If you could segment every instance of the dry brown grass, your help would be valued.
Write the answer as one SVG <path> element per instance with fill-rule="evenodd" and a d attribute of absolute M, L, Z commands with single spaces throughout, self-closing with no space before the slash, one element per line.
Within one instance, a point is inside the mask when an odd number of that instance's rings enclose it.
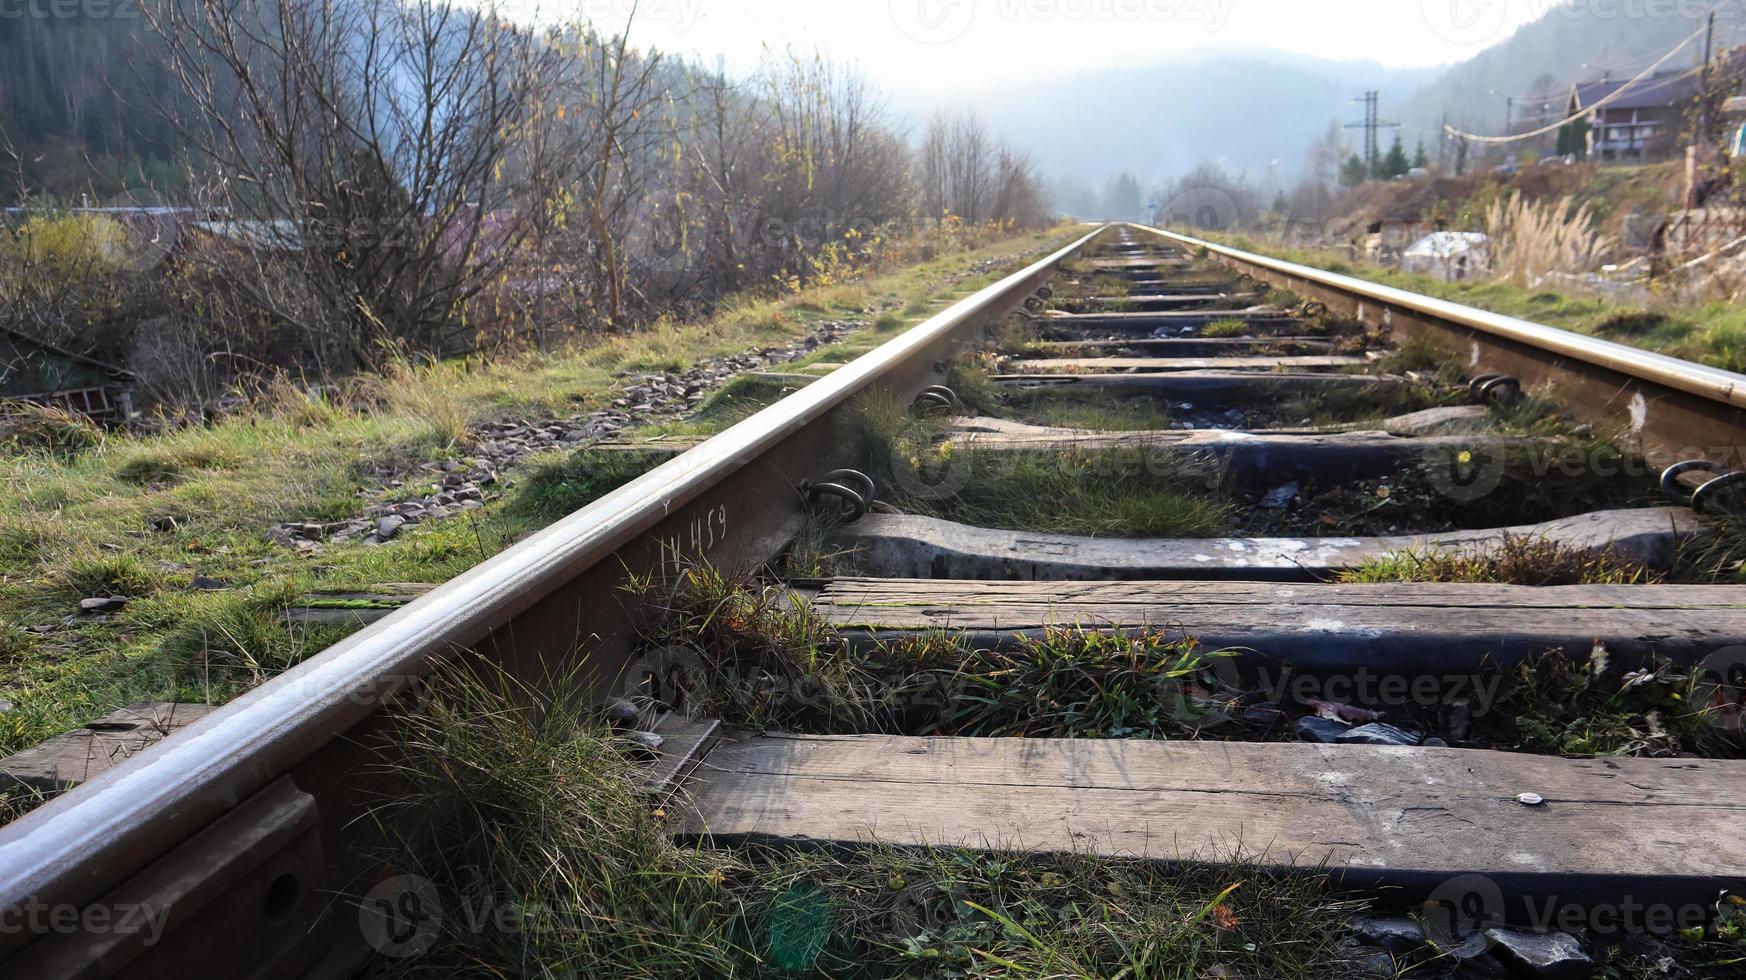
<path fill-rule="evenodd" d="M 1595 271 L 1618 247 L 1617 239 L 1596 230 L 1595 214 L 1589 204 L 1578 205 L 1571 196 L 1555 201 L 1531 200 L 1517 192 L 1493 202 L 1486 212 L 1486 229 L 1490 239 L 1492 267 L 1498 278 L 1534 289 L 1551 273 L 1581 274 Z"/>

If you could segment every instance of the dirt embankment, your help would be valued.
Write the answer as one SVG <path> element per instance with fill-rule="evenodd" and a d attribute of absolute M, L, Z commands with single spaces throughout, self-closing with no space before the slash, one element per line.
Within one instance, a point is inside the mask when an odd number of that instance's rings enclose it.
<path fill-rule="evenodd" d="M 1343 192 L 1334 200 L 1324 232 L 1327 241 L 1354 242 L 1389 226 L 1433 230 L 1483 230 L 1486 210 L 1496 201 L 1518 191 L 1531 200 L 1573 198 L 1577 203 L 1590 205 L 1604 232 L 1628 243 L 1647 233 L 1656 218 L 1678 206 L 1684 169 L 1677 161 L 1646 166 L 1602 167 L 1591 164 L 1564 165 L 1552 163 L 1529 166 L 1513 174 L 1482 173 L 1460 177 L 1438 177 L 1372 182 Z"/>

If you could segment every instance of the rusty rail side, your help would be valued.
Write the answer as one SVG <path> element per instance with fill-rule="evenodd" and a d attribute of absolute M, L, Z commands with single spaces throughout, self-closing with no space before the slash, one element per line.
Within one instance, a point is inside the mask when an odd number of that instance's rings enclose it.
<path fill-rule="evenodd" d="M 1519 379 L 1525 391 L 1544 386 L 1601 432 L 1663 467 L 1685 459 L 1708 459 L 1732 469 L 1746 467 L 1746 376 L 1680 359 L 1218 244 L 1157 228 L 1132 226 L 1186 247 L 1204 250 L 1223 264 L 1269 284 L 1327 304 L 1329 308 L 1402 338 L 1420 338 L 1460 358 L 1472 375 L 1501 374 Z"/>
<path fill-rule="evenodd" d="M 272 976 L 337 973 L 366 953 L 355 904 L 373 881 L 368 850 L 374 737 L 386 736 L 381 708 L 447 655 L 475 649 L 529 678 L 551 677 L 551 664 L 584 656 L 599 684 L 609 684 L 630 658 L 629 612 L 613 596 L 628 574 L 655 571 L 676 552 L 730 566 L 749 566 L 773 557 L 804 519 L 797 483 L 834 467 L 846 451 L 844 405 L 855 395 L 883 389 L 906 399 L 941 379 L 940 371 L 973 331 L 1024 302 L 1065 259 L 1105 231 L 1100 227 L 1047 257 L 960 302 L 806 388 L 483 563 L 393 614 L 212 713 L 168 740 L 0 830 L 0 973 L 38 977 L 74 975 Z M 164 923 L 156 939 L 108 926 L 93 935 L 92 910 L 111 916 L 156 902 Z"/>

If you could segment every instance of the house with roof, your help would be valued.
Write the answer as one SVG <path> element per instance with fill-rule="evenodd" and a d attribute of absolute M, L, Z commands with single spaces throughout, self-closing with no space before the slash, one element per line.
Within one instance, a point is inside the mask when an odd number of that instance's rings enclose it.
<path fill-rule="evenodd" d="M 1702 65 L 1663 70 L 1640 79 L 1603 77 L 1597 80 L 1573 84 L 1566 115 L 1584 117 L 1587 157 L 1595 161 L 1631 163 L 1657 162 L 1681 157 L 1694 136 L 1703 101 L 1705 76 Z M 1709 63 L 1708 78 L 1725 84 L 1746 74 L 1746 45 L 1717 54 Z"/>
<path fill-rule="evenodd" d="M 1688 68 L 1657 73 L 1631 86 L 1631 79 L 1603 79 L 1577 83 L 1572 88 L 1567 114 L 1573 117 L 1588 112 L 1587 157 L 1595 161 L 1644 163 L 1671 159 L 1681 155 L 1692 130 L 1692 118 L 1698 107 L 1701 90 L 1700 76 Z"/>

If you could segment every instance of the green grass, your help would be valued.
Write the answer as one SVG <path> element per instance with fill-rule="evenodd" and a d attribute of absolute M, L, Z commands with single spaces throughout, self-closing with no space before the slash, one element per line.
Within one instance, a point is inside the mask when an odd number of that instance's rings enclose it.
<path fill-rule="evenodd" d="M 519 417 L 566 417 L 608 406 L 625 381 L 619 373 L 681 369 L 713 357 L 788 343 L 820 319 L 865 314 L 866 307 L 898 308 L 999 275 L 971 269 L 988 261 L 1007 268 L 1063 241 L 1072 232 L 1053 230 L 941 255 L 923 263 L 783 299 L 735 299 L 704 323 L 659 323 L 639 333 L 599 338 L 578 349 L 402 367 L 380 377 L 355 378 L 332 400 L 286 386 L 265 391 L 253 407 L 212 424 L 144 435 L 110 434 L 94 439 L 64 432 L 64 420 L 48 419 L 7 430 L 31 451 L 0 460 L 0 698 L 15 706 L 0 715 L 0 753 L 18 750 L 138 700 L 222 701 L 343 637 L 345 628 L 289 628 L 283 612 L 313 592 L 363 590 L 380 582 L 443 582 L 616 484 L 628 459 L 547 458 L 510 475 L 507 496 L 470 515 L 405 530 L 384 547 L 331 543 L 313 557 L 271 544 L 264 534 L 277 521 L 330 522 L 358 516 L 368 494 L 396 479 L 407 497 L 422 493 L 420 463 L 460 459 L 468 430 L 481 423 Z M 126 595 L 128 607 L 104 621 L 83 617 L 61 624 L 88 595 Z M 709 406 L 721 425 L 749 411 L 768 394 L 739 388 Z M 906 321 L 882 318 L 856 342 L 888 339 Z M 201 576 L 226 582 L 225 592 L 196 591 L 191 582 Z"/>
<path fill-rule="evenodd" d="M 783 591 L 724 575 L 712 568 L 695 566 L 659 590 L 645 583 L 636 595 L 648 613 L 641 635 L 653 648 L 688 652 L 683 707 L 697 716 L 715 718 L 738 728 L 822 734 L 1062 738 L 1192 738 L 1212 715 L 1211 692 L 1217 688 L 1210 657 L 1195 644 L 1152 634 L 1125 637 L 1064 627 L 996 649 L 973 648 L 944 633 L 844 650 L 830 627 L 806 607 L 787 602 Z"/>
<path fill-rule="evenodd" d="M 1278 871 L 1279 854 L 1263 865 L 1237 849 L 1193 865 L 1006 850 L 998 838 L 980 850 L 872 845 L 818 849 L 753 846 L 729 849 L 675 842 L 684 802 L 643 798 L 636 788 L 640 773 L 620 738 L 590 714 L 546 699 L 499 674 L 457 668 L 440 674 L 399 725 L 395 751 L 380 758 L 382 797 L 372 812 L 385 841 L 380 866 L 428 882 L 429 931 L 414 930 L 416 955 L 378 960 L 372 976 L 835 977 L 1277 977 L 1356 976 L 1359 950 L 1344 938 L 1350 918 L 1366 909 L 1364 897 L 1338 891 L 1321 868 Z M 751 595 L 728 602 L 720 579 L 700 582 L 688 623 L 692 642 L 752 661 L 746 644 L 791 648 L 809 629 L 770 621 Z M 1622 976 L 1651 976 L 1661 955 L 1694 969 L 1739 958 L 1738 932 L 1722 922 L 1689 937 L 1669 937 L 1648 957 L 1602 950 Z M 1572 707 L 1594 714 L 1582 680 L 1571 678 Z M 1594 746 L 1566 726 L 1557 737 Z M 1523 687 L 1524 696 L 1550 697 L 1552 689 Z M 761 627 L 787 631 L 774 639 L 757 633 Z"/>
<path fill-rule="evenodd" d="M 1147 431 L 1169 429 L 1171 421 L 1166 404 L 1156 400 L 1089 391 L 1040 389 L 1027 391 L 1005 391 L 994 383 L 985 359 L 969 358 L 954 365 L 947 382 L 959 395 L 963 412 L 977 416 L 1007 419 L 1034 425 L 1102 431 Z M 1047 348 L 1033 352 L 1036 356 L 1054 356 Z"/>
<path fill-rule="evenodd" d="M 1210 339 L 1237 338 L 1250 336 L 1252 332 L 1250 325 L 1244 321 L 1232 319 L 1213 321 L 1201 329 L 1200 336 Z"/>
<path fill-rule="evenodd" d="M 997 416 L 1036 425 L 1107 432 L 1132 431 L 1159 431 L 1169 429 L 1172 421 L 1168 409 L 1158 402 L 1084 392 L 1063 391 L 1055 392 L 1040 391 L 1010 396 Z"/>
<path fill-rule="evenodd" d="M 940 440 L 949 419 L 944 415 L 915 417 L 890 398 L 863 398 L 855 404 L 863 460 L 881 489 L 881 499 L 905 512 L 979 526 L 1106 537 L 1196 537 L 1217 533 L 1228 524 L 1229 506 L 1196 472 L 1150 454 L 1139 461 L 1122 452 L 980 452 Z M 962 369 L 952 377 L 960 382 L 964 412 L 986 412 L 985 400 L 998 394 L 978 390 L 975 370 Z"/>
<path fill-rule="evenodd" d="M 414 955 L 378 960 L 371 976 L 886 977 L 1328 977 L 1360 975 L 1345 927 L 1367 905 L 1313 866 L 1283 873 L 1238 850 L 1192 865 L 1004 850 L 998 839 L 982 850 L 870 845 L 813 850 L 760 846 L 724 849 L 675 842 L 681 803 L 641 798 L 636 788 L 639 772 L 618 737 L 587 713 L 548 703 L 532 691 L 491 672 L 453 670 L 437 677 L 415 712 L 403 716 L 395 753 L 381 759 L 383 795 L 374 813 L 385 840 L 380 866 L 428 882 L 428 930 L 412 930 Z M 1738 928 L 1721 921 L 1691 936 L 1666 937 L 1648 956 L 1601 950 L 1621 976 L 1663 976 L 1663 955 L 1696 970 L 1740 958 Z M 384 895 L 412 894 L 393 889 L 408 878 L 389 877 Z"/>
<path fill-rule="evenodd" d="M 1229 652 L 1203 650 L 1195 640 L 1142 631 L 1119 635 L 1074 627 L 1055 627 L 1005 640 L 997 648 L 977 647 L 946 633 L 922 632 L 898 639 L 844 643 L 836 627 L 778 589 L 696 566 L 660 590 L 644 583 L 637 595 L 648 614 L 639 631 L 649 647 L 675 653 L 687 667 L 675 686 L 650 693 L 672 706 L 740 728 L 820 735 L 859 735 L 1264 741 L 1290 737 L 1291 724 L 1258 727 L 1238 720 L 1245 706 L 1280 702 L 1279 679 L 1228 662 Z M 1658 664 L 1632 671 L 1611 663 L 1604 649 L 1552 652 L 1508 671 L 1485 670 L 1439 697 L 1379 706 L 1392 722 L 1463 746 L 1557 756 L 1746 757 L 1746 743 L 1727 729 L 1725 712 L 1740 710 L 1711 697 L 1722 688 L 1700 672 Z M 1524 584 L 1564 584 L 1581 576 L 1547 577 Z M 1608 582 L 1641 581 L 1627 574 L 1614 574 Z M 1496 581 L 1509 579 L 1447 578 L 1440 581 Z M 1291 714 L 1309 710 L 1286 703 Z"/>
<path fill-rule="evenodd" d="M 1445 282 L 1429 277 L 1367 264 L 1356 265 L 1334 253 L 1292 248 L 1235 236 L 1227 242 L 1239 248 L 1551 326 L 1659 352 L 1732 371 L 1746 371 L 1746 307 L 1720 302 L 1686 305 L 1658 300 L 1649 308 L 1600 298 L 1529 289 L 1493 281 Z"/>
<path fill-rule="evenodd" d="M 262 568 L 201 562 L 197 567 L 234 576 L 229 583 L 248 587 L 213 593 L 194 591 L 187 582 L 192 569 L 161 573 L 141 555 L 127 552 L 67 558 L 57 574 L 13 587 L 4 598 L 29 611 L 20 618 L 24 625 L 46 620 L 88 594 L 120 594 L 134 600 L 109 622 L 81 622 L 41 637 L 8 629 L 14 649 L 0 660 L 13 710 L 0 715 L 0 739 L 8 749 L 21 748 L 128 703 L 145 699 L 219 703 L 285 670 L 350 633 L 351 627 L 291 625 L 285 612 L 314 592 L 366 591 L 382 582 L 441 582 L 646 471 L 660 456 L 627 452 L 585 452 L 538 459 L 503 499 L 466 517 L 406 531 L 380 548 L 331 545 L 316 564 L 274 554 Z M 243 555 L 272 554 L 272 546 L 239 533 L 224 537 L 229 544 L 213 545 L 185 530 L 172 534 L 166 548 L 244 549 Z"/>
<path fill-rule="evenodd" d="M 1342 575 L 1340 581 L 1350 584 L 1415 583 L 1483 583 L 1541 587 L 1587 585 L 1620 585 L 1653 584 L 1661 581 L 1663 576 L 1637 563 L 1612 556 L 1571 548 L 1548 540 L 1509 536 L 1496 548 L 1483 554 L 1431 549 L 1399 553 L 1369 560 Z"/>
<path fill-rule="evenodd" d="M 1718 713 L 1726 707 L 1707 696 L 1725 689 L 1695 670 L 1683 670 L 1664 663 L 1629 671 L 1611 665 L 1604 647 L 1574 655 L 1553 655 L 1526 662 L 1508 673 L 1499 698 L 1475 719 L 1481 735 L 1525 752 L 1572 757 L 1599 756 L 1746 758 L 1746 743 L 1728 734 Z"/>
<path fill-rule="evenodd" d="M 932 448 L 920 448 L 882 464 L 887 471 L 882 497 L 908 514 L 929 516 L 974 526 L 1110 538 L 1203 537 L 1221 534 L 1229 528 L 1231 505 L 1191 471 L 1166 458 L 1119 452 L 986 452 L 956 448 L 949 441 Z"/>
<path fill-rule="evenodd" d="M 869 846 L 826 851 L 755 848 L 721 850 L 673 843 L 676 811 L 638 798 L 635 769 L 616 738 L 584 715 L 561 708 L 527 709 L 535 695 L 503 679 L 457 674 L 439 679 L 424 709 L 404 721 L 402 743 L 382 767 L 397 791 L 375 812 L 390 841 L 381 863 L 427 881 L 441 914 L 419 956 L 379 962 L 377 976 L 854 977 L 1129 976 L 1199 978 L 1215 967 L 1243 976 L 1342 976 L 1351 950 L 1338 942 L 1344 921 L 1361 903 L 1332 896 L 1326 877 L 1313 867 L 1294 875 L 1269 872 L 1236 854 L 1228 865 L 1188 867 L 1077 855 L 1046 856 L 990 851 Z"/>

